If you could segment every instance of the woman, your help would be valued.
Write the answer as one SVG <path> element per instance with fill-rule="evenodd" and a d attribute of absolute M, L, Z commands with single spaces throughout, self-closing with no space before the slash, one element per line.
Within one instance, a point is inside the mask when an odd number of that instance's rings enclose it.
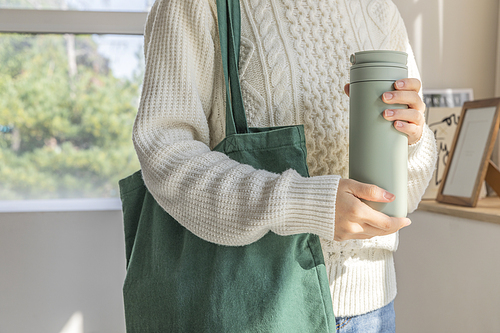
<path fill-rule="evenodd" d="M 338 331 L 391 332 L 395 330 L 393 303 L 396 293 L 393 253 L 398 243 L 397 231 L 411 222 L 405 218 L 392 218 L 371 209 L 359 199 L 389 203 L 395 196 L 380 188 L 346 179 L 348 170 L 348 102 L 349 56 L 356 51 L 375 49 L 389 49 L 409 52 L 409 78 L 395 83 L 395 91 L 384 94 L 386 104 L 407 104 L 410 108 L 402 110 L 387 109 L 383 116 L 394 123 L 396 129 L 408 135 L 408 211 L 415 209 L 431 177 L 436 158 L 434 135 L 424 123 L 424 104 L 419 96 L 420 84 L 418 73 L 402 20 L 394 4 L 386 0 L 337 0 L 321 1 L 299 0 L 241 0 L 242 24 L 240 59 L 240 79 L 249 125 L 260 127 L 305 124 L 310 178 L 303 178 L 292 170 L 275 174 L 237 163 L 223 154 L 210 150 L 225 137 L 224 81 L 220 53 L 215 0 L 157 0 L 150 12 L 145 31 L 146 72 L 140 106 L 134 129 L 134 143 L 141 163 L 144 181 L 158 203 L 181 224 L 199 237 L 214 243 L 236 246 L 250 244 L 270 231 L 280 235 L 311 233 L 321 236 Z"/>

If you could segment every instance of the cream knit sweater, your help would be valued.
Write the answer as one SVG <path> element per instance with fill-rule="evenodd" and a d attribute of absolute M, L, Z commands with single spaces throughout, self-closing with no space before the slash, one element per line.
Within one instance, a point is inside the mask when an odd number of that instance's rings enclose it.
<path fill-rule="evenodd" d="M 336 317 L 358 315 L 380 308 L 395 298 L 396 288 L 393 254 L 398 244 L 397 234 L 360 241 L 334 242 L 335 203 L 339 178 L 348 176 L 348 98 L 343 92 L 343 86 L 349 82 L 349 55 L 356 51 L 374 49 L 402 50 L 410 54 L 409 71 L 413 78 L 418 74 L 403 22 L 394 4 L 388 0 L 241 0 L 242 26 L 240 77 L 249 126 L 270 126 L 305 124 L 310 178 L 303 178 L 293 170 L 275 174 L 237 163 L 221 153 L 210 151 L 225 135 L 225 92 L 219 45 L 215 0 L 157 0 L 150 12 L 145 31 L 146 70 L 141 101 L 134 129 L 134 141 L 146 185 L 160 205 L 180 223 L 199 237 L 215 243 L 235 246 L 248 244 L 255 241 L 270 231 L 282 235 L 313 233 L 321 236 Z M 436 158 L 435 140 L 427 126 L 420 141 L 409 147 L 408 210 L 415 210 L 431 176 Z"/>

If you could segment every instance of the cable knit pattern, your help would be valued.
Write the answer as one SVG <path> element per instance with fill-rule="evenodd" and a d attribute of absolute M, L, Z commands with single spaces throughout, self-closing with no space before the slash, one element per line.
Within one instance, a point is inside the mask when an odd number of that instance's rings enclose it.
<path fill-rule="evenodd" d="M 394 4 L 388 0 L 240 0 L 242 11 L 242 35 L 240 55 L 240 80 L 249 126 L 279 126 L 301 123 L 305 125 L 310 178 L 302 177 L 292 170 L 276 174 L 237 163 L 223 154 L 210 150 L 225 136 L 225 94 L 220 53 L 215 0 L 157 0 L 151 9 L 145 29 L 146 70 L 140 106 L 134 128 L 133 137 L 146 185 L 160 205 L 185 227 L 203 239 L 220 244 L 237 246 L 251 243 L 270 231 L 282 235 L 313 233 L 321 237 L 336 316 L 350 316 L 368 312 L 388 304 L 396 295 L 395 271 L 392 256 L 398 245 L 398 234 L 364 240 L 333 242 L 336 196 L 339 178 L 348 174 L 348 99 L 342 88 L 349 80 L 349 55 L 355 51 L 374 49 L 391 49 L 409 52 L 409 76 L 418 77 L 418 72 L 402 20 Z M 421 139 L 409 147 L 408 166 L 408 211 L 415 209 L 432 175 L 436 158 L 435 140 L 427 126 Z"/>
<path fill-rule="evenodd" d="M 246 72 L 249 65 L 249 61 L 252 57 L 255 51 L 255 46 L 249 39 L 242 37 L 241 40 L 239 69 L 240 71 L 240 82 L 242 93 L 243 102 L 246 107 L 246 114 L 248 123 L 256 127 L 261 127 L 269 123 L 269 116 L 266 111 L 266 101 L 262 96 L 247 80 Z"/>
<path fill-rule="evenodd" d="M 302 99 L 303 115 L 308 148 L 308 161 L 311 175 L 328 174 L 338 174 L 347 178 L 348 132 L 347 128 L 348 120 L 348 98 L 337 88 L 348 83 L 347 59 L 344 54 L 352 53 L 346 46 L 339 16 L 338 4 L 333 1 L 313 1 L 309 0 L 297 1 L 283 1 L 287 9 L 286 16 L 290 25 L 288 29 L 293 38 L 295 51 L 299 55 L 297 59 L 301 78 L 300 83 L 303 93 Z"/>
<path fill-rule="evenodd" d="M 269 101 L 268 108 L 271 112 L 273 116 L 270 123 L 271 126 L 276 126 L 276 124 L 291 125 L 295 123 L 292 111 L 293 107 L 292 103 L 289 74 L 290 67 L 284 50 L 283 43 L 277 30 L 277 21 L 273 6 L 264 0 L 250 0 L 247 9 L 249 18 L 254 29 L 254 33 L 261 52 L 262 57 L 265 62 L 268 75 L 265 79 L 267 82 Z M 244 25 L 242 34 L 246 33 Z"/>

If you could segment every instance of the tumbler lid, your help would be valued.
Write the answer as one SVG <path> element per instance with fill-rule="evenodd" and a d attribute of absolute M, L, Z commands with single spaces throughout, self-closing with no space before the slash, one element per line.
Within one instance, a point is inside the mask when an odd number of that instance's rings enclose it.
<path fill-rule="evenodd" d="M 367 51 L 357 52 L 351 56 L 351 61 L 352 65 L 350 69 L 350 79 L 351 83 L 366 81 L 395 80 L 406 78 L 408 74 L 408 70 L 406 65 L 408 56 L 405 52 L 386 50 L 375 50 L 371 51 Z"/>
<path fill-rule="evenodd" d="M 361 51 L 351 55 L 350 59 L 351 65 L 356 65 L 368 63 L 396 63 L 402 65 L 406 65 L 408 56 L 406 52 L 387 50 L 371 50 L 369 51 Z"/>

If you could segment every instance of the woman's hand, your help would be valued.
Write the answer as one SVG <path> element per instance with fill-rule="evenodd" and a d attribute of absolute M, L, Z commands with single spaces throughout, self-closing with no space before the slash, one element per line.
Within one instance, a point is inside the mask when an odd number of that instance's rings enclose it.
<path fill-rule="evenodd" d="M 368 239 L 377 236 L 387 235 L 395 232 L 404 227 L 408 226 L 412 222 L 407 218 L 400 218 L 390 217 L 373 209 L 361 201 L 360 198 L 370 201 L 379 202 L 392 202 L 396 196 L 374 185 L 365 184 L 349 179 L 340 179 L 337 192 L 336 205 L 336 213 L 334 239 L 337 241 L 342 241 L 350 239 Z"/>
<path fill-rule="evenodd" d="M 374 185 L 366 184 L 347 179 L 341 179 L 338 187 L 336 203 L 336 214 L 334 240 L 339 241 L 351 239 L 364 239 L 391 234 L 412 223 L 408 218 L 400 218 L 390 217 L 373 209 L 359 199 L 376 202 L 391 202 L 395 199 L 394 195 Z M 396 81 L 393 87 L 397 90 L 383 93 L 382 100 L 388 104 L 407 104 L 409 109 L 385 109 L 383 118 L 394 122 L 394 127 L 399 131 L 407 135 L 409 144 L 413 144 L 419 140 L 422 134 L 425 121 L 424 117 L 425 105 L 418 94 L 422 85 L 418 79 L 409 78 Z M 344 88 L 345 93 L 349 96 L 349 83 Z"/>
<path fill-rule="evenodd" d="M 394 84 L 395 91 L 385 92 L 382 97 L 383 102 L 389 104 L 404 104 L 408 105 L 408 109 L 386 109 L 383 116 L 386 120 L 394 122 L 394 127 L 399 131 L 407 135 L 408 137 L 408 142 L 410 145 L 416 143 L 420 138 L 422 134 L 425 121 L 424 115 L 425 109 L 425 105 L 418 93 L 421 87 L 421 83 L 419 79 L 412 78 L 397 80 Z M 343 88 L 348 96 L 349 94 L 349 83 Z"/>

